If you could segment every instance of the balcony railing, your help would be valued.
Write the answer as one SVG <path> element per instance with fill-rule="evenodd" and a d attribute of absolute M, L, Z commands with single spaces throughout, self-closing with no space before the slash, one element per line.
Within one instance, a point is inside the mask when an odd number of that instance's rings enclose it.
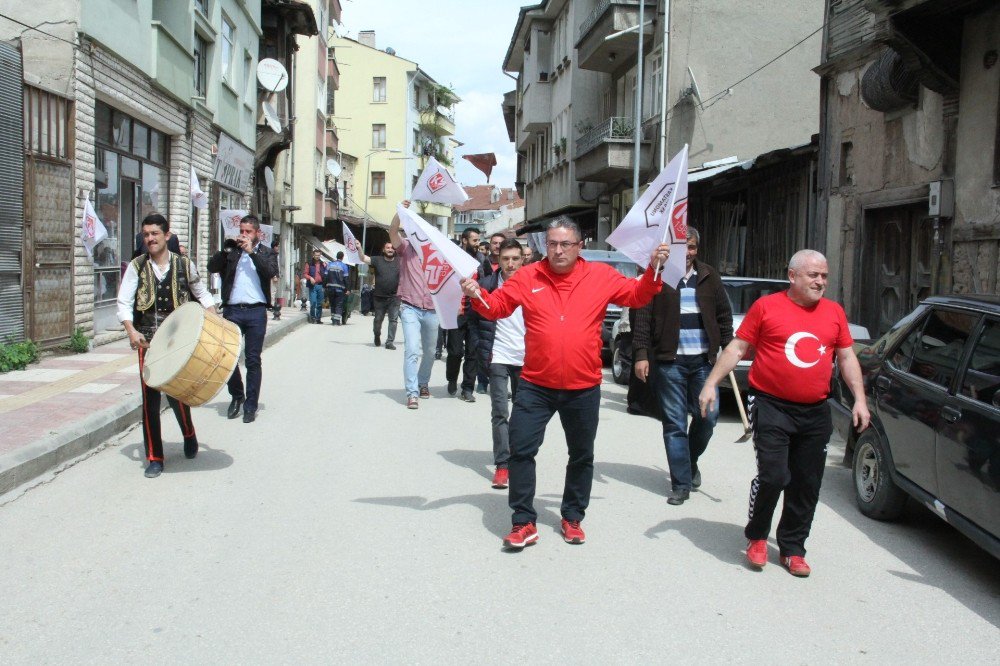
<path fill-rule="evenodd" d="M 598 22 L 601 17 L 608 9 L 612 3 L 612 0 L 600 0 L 597 4 L 594 9 L 583 22 L 580 28 L 579 37 L 581 38 L 588 33 L 591 28 Z"/>
<path fill-rule="evenodd" d="M 594 126 L 576 139 L 576 158 L 584 155 L 592 150 L 605 141 L 610 139 L 621 140 L 629 140 L 634 138 L 634 119 L 627 117 L 611 117 Z"/>

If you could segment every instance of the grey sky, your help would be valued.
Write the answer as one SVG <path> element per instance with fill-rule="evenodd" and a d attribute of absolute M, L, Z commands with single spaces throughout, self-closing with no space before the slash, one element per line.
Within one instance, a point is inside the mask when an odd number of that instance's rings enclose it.
<path fill-rule="evenodd" d="M 415 62 L 438 82 L 452 87 L 462 99 L 456 110 L 456 138 L 464 143 L 457 154 L 495 152 L 498 162 L 489 182 L 506 187 L 513 187 L 516 165 L 513 146 L 507 136 L 500 106 L 504 92 L 514 89 L 516 83 L 500 70 L 522 2 L 515 0 L 438 0 L 428 3 L 411 0 L 342 0 L 343 21 L 348 37 L 356 39 L 360 30 L 375 30 L 377 48 L 393 47 L 399 56 Z M 465 185 L 478 185 L 487 182 L 484 175 L 459 156 L 455 164 L 458 179 Z"/>

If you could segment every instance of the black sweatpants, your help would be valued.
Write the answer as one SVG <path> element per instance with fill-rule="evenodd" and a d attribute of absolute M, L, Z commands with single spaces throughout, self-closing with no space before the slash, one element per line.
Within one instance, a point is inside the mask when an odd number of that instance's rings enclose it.
<path fill-rule="evenodd" d="M 766 539 L 769 533 L 774 512 L 780 495 L 784 492 L 783 509 L 776 533 L 780 554 L 784 556 L 805 556 L 805 540 L 810 532 L 824 472 L 828 443 L 833 429 L 830 409 L 826 402 L 807 404 L 789 402 L 764 393 L 751 391 L 749 398 L 749 417 L 754 439 L 758 472 L 751 484 L 748 518 L 744 536 L 749 539 Z"/>
<path fill-rule="evenodd" d="M 460 368 L 462 370 L 461 391 L 470 393 L 474 392 L 478 366 L 478 330 L 475 322 L 468 315 L 460 314 L 457 318 L 458 328 L 446 331 L 448 356 L 446 362 L 446 381 L 458 381 Z"/>
<path fill-rule="evenodd" d="M 142 395 L 142 427 L 145 453 L 148 461 L 163 461 L 164 457 L 161 434 L 160 412 L 161 406 L 161 392 L 150 388 L 141 379 L 146 349 L 139 348 L 138 352 Z M 195 437 L 195 431 L 189 406 L 168 395 L 168 402 L 174 413 L 184 439 Z"/>

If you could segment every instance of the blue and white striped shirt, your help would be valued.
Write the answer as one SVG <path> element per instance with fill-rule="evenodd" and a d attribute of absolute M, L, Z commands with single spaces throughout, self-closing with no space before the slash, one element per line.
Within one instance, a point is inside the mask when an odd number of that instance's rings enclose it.
<path fill-rule="evenodd" d="M 695 355 L 706 354 L 709 349 L 709 342 L 698 303 L 696 297 L 697 271 L 693 270 L 681 279 L 677 287 L 680 295 L 680 326 L 677 351 L 677 355 Z"/>

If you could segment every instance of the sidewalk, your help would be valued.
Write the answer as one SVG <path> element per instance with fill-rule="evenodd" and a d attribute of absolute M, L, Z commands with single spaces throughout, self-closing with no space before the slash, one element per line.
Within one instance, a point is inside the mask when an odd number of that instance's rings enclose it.
<path fill-rule="evenodd" d="M 96 447 L 141 419 L 141 401 L 137 355 L 129 346 L 127 338 L 99 347 L 91 353 L 49 355 L 24 370 L 0 374 L 0 494 L 1 495 Z M 265 349 L 306 322 L 306 312 L 287 306 L 277 322 L 268 317 Z"/>

